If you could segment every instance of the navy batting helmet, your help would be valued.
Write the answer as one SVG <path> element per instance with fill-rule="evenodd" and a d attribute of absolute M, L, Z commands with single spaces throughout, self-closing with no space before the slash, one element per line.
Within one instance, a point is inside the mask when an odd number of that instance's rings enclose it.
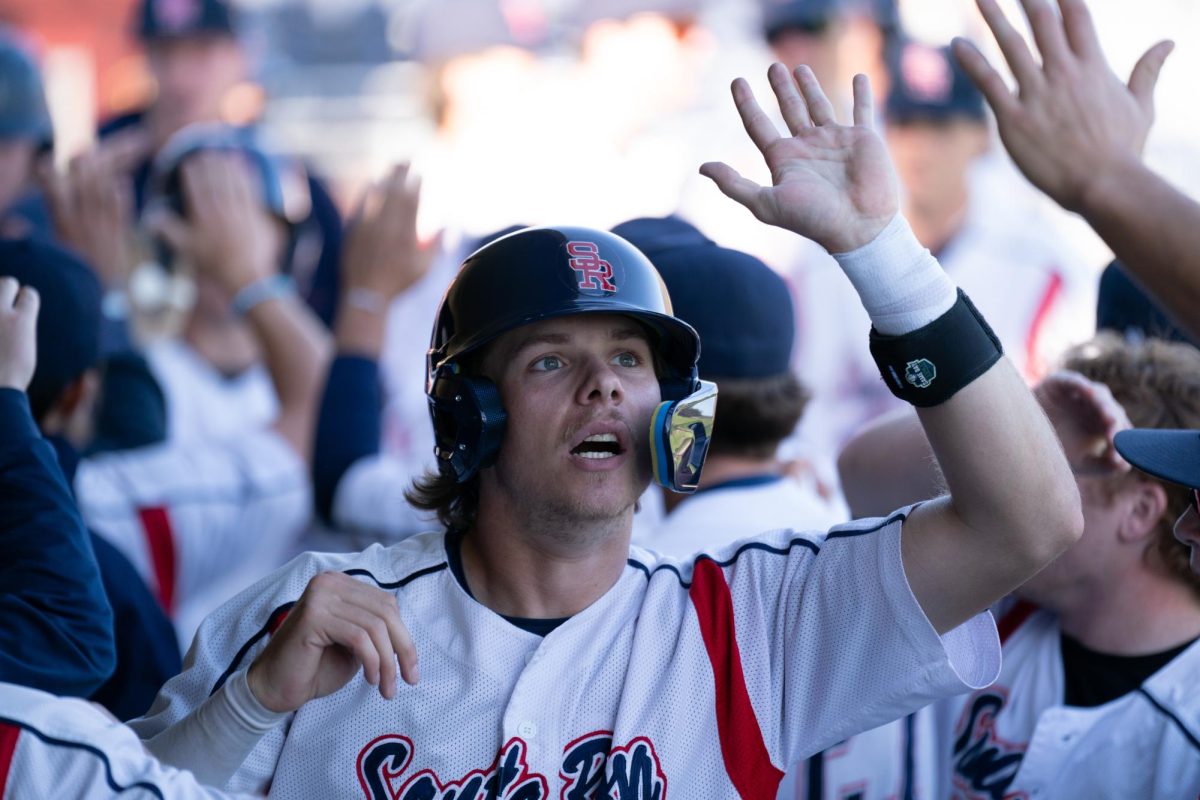
<path fill-rule="evenodd" d="M 444 297 L 435 324 L 427 361 L 427 392 L 434 429 L 439 470 L 463 483 L 496 460 L 507 419 L 496 386 L 487 378 L 463 373 L 462 360 L 508 331 L 541 320 L 588 313 L 624 314 L 635 318 L 647 328 L 660 363 L 659 379 L 665 407 L 655 416 L 656 424 L 667 425 L 673 408 L 695 396 L 702 388 L 697 371 L 700 342 L 695 330 L 673 315 L 668 292 L 654 267 L 643 254 L 619 236 L 604 231 L 573 227 L 526 228 L 491 242 L 467 258 Z M 698 475 L 697 458 L 692 454 L 692 468 Z"/>

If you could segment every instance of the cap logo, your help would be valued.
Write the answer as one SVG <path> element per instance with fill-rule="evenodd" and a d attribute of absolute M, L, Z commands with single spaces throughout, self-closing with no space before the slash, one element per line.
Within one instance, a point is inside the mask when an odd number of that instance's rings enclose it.
<path fill-rule="evenodd" d="M 579 279 L 578 286 L 581 290 L 596 292 L 614 293 L 619 290 L 613 281 L 613 269 L 611 263 L 600 257 L 598 245 L 594 242 L 572 241 L 566 244 L 570 267 L 577 273 Z"/>
<path fill-rule="evenodd" d="M 931 103 L 946 102 L 951 95 L 953 87 L 953 76 L 950 66 L 943 55 L 935 49 L 912 43 L 904 49 L 901 59 L 901 75 L 908 92 L 920 102 Z"/>
<path fill-rule="evenodd" d="M 177 31 L 186 29 L 193 25 L 201 16 L 202 12 L 201 3 L 196 0 L 159 0 L 153 6 L 155 17 L 162 28 L 171 31 Z"/>

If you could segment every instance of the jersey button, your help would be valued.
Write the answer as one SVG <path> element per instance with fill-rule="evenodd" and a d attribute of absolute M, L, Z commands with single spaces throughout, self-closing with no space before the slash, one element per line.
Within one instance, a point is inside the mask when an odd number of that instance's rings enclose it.
<path fill-rule="evenodd" d="M 536 737 L 538 729 L 535 723 L 527 720 L 520 723 L 517 728 L 518 735 L 524 739 L 529 740 L 533 739 Z"/>

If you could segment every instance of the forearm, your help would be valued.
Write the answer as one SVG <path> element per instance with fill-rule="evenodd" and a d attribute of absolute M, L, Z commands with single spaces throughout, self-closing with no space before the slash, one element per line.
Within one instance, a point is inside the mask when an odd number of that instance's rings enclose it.
<path fill-rule="evenodd" d="M 294 294 L 271 299 L 254 306 L 247 315 L 263 348 L 265 360 L 279 401 L 280 411 L 274 427 L 306 460 L 310 457 L 317 402 L 331 349 L 328 335 L 316 318 Z"/>
<path fill-rule="evenodd" d="M 1100 173 L 1084 194 L 1079 211 L 1117 256 L 1165 308 L 1177 323 L 1200 337 L 1200 206 L 1139 161 L 1130 161 Z"/>
<path fill-rule="evenodd" d="M 844 495 L 854 518 L 885 516 L 898 508 L 946 493 L 946 487 L 920 421 L 911 408 L 903 408 L 887 414 L 865 425 L 846 443 L 838 457 L 837 468 Z"/>
<path fill-rule="evenodd" d="M 338 308 L 335 326 L 335 340 L 338 355 L 350 355 L 377 360 L 381 354 L 385 338 L 387 318 L 387 302 L 380 293 L 371 291 L 363 295 L 355 293 L 363 291 L 350 286 L 346 291 Z M 377 303 L 379 307 L 368 309 L 360 303 L 353 302 L 356 297 L 369 298 L 372 303 Z"/>
<path fill-rule="evenodd" d="M 224 786 L 253 750 L 263 736 L 286 719 L 289 715 L 269 711 L 255 699 L 246 682 L 245 670 L 236 673 L 218 690 L 186 717 L 144 743 L 148 751 L 164 763 L 191 771 L 201 783 L 217 787 Z"/>

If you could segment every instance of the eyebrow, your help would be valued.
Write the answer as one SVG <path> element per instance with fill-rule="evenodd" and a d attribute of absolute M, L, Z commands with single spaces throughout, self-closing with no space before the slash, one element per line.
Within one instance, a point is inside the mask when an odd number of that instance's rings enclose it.
<path fill-rule="evenodd" d="M 562 346 L 570 343 L 571 338 L 568 334 L 551 332 L 531 334 L 517 341 L 509 351 L 509 357 L 515 356 L 527 348 L 537 345 L 545 345 Z M 609 333 L 609 341 L 618 342 L 636 339 L 649 343 L 649 337 L 646 331 L 637 324 L 612 328 Z"/>

